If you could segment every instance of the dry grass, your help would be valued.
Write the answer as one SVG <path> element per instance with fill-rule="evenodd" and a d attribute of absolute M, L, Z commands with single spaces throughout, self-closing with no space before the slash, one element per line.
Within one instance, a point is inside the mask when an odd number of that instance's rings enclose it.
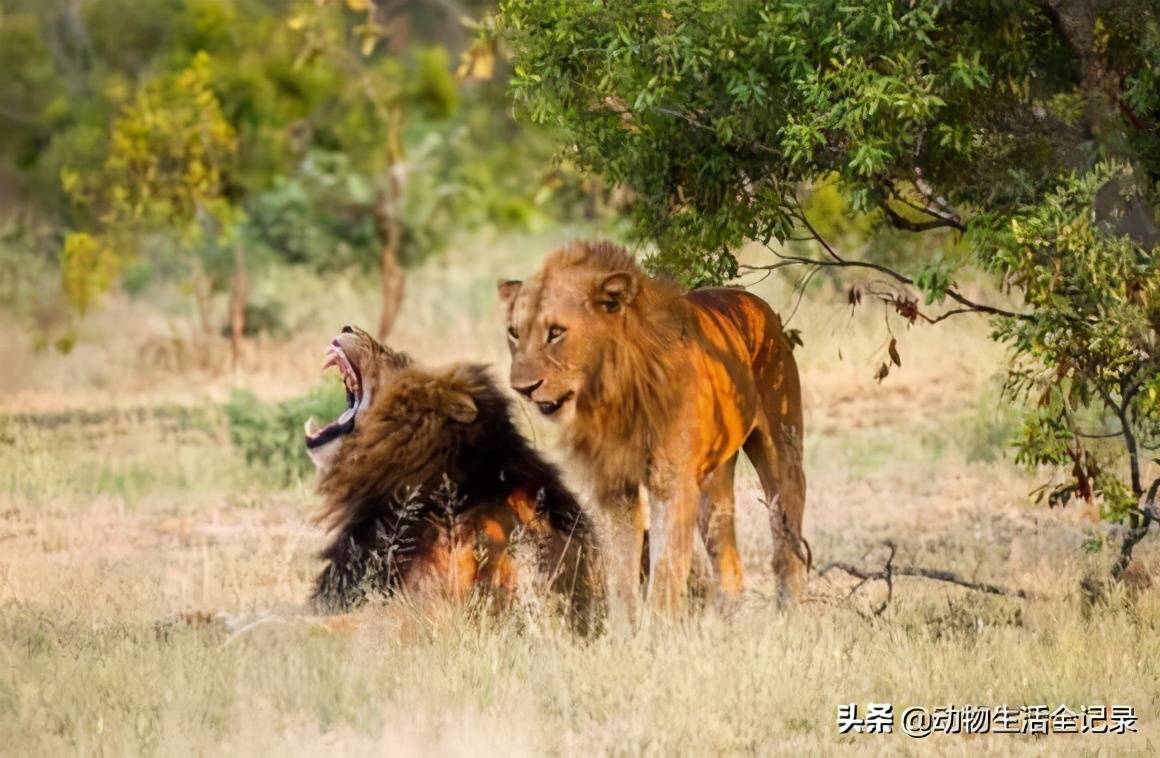
<path fill-rule="evenodd" d="M 468 610 L 395 604 L 362 611 L 357 631 L 336 635 L 294 618 L 316 569 L 312 554 L 322 540 L 306 519 L 315 502 L 308 486 L 270 491 L 232 453 L 217 404 L 233 386 L 247 386 L 269 398 L 294 394 L 316 382 L 319 347 L 341 322 L 371 322 L 373 291 L 280 275 L 301 329 L 286 343 L 253 346 L 242 373 L 220 372 L 220 345 L 191 349 L 188 315 L 178 299 L 113 303 L 85 325 L 87 338 L 73 355 L 35 354 L 15 325 L 0 325 L 0 343 L 13 359 L 1 374 L 0 431 L 0 752 L 15 754 L 316 754 L 320 752 L 404 755 L 674 754 L 831 754 L 848 747 L 872 754 L 1155 754 L 1160 738 L 1159 600 L 1154 589 L 1089 608 L 1079 594 L 1081 578 L 1107 570 L 1109 549 L 1090 555 L 1080 545 L 1106 532 L 1078 510 L 1052 512 L 1027 504 L 1034 480 L 1002 459 L 1000 442 L 1010 420 L 996 399 L 992 380 L 1001 356 L 986 340 L 984 325 L 967 321 L 908 331 L 896 325 L 904 366 L 878 387 L 871 378 L 885 344 L 880 313 L 851 320 L 841 298 L 822 290 L 804 304 L 792 324 L 803 330 L 810 491 L 806 527 L 817 563 L 844 559 L 877 568 L 886 538 L 900 546 L 896 562 L 945 568 L 1045 595 L 1023 603 L 914 579 L 897 580 L 894 600 L 882 618 L 865 618 L 881 597 L 881 587 L 867 587 L 847 602 L 848 580 L 814 578 L 806 605 L 783 612 L 769 602 L 769 537 L 751 470 L 742 472 L 739 515 L 751 591 L 739 610 L 725 617 L 710 607 L 676 626 L 652 621 L 637 634 L 578 642 L 528 607 L 501 622 Z M 526 273 L 544 240 L 469 250 L 413 276 L 398 344 L 432 361 L 469 357 L 504 361 L 492 286 L 499 273 Z M 834 722 L 839 702 L 907 705 L 1124 703 L 1137 707 L 1140 733 L 1128 736 L 975 737 L 838 736 Z M 233 626 L 157 622 L 189 610 L 223 615 Z M 779 308 L 789 293 L 762 285 Z M 540 445 L 550 448 L 551 430 L 535 426 Z M 1143 565 L 1155 560 L 1155 547 L 1146 543 Z M 261 622 L 231 636 L 247 619 Z"/>

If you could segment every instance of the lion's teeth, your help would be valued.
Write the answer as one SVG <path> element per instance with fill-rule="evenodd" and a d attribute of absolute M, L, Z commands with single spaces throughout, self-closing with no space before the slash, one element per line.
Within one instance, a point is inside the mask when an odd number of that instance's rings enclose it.
<path fill-rule="evenodd" d="M 321 427 L 321 426 L 315 417 L 311 416 L 305 421 L 304 428 L 305 434 L 309 437 L 313 437 Z"/>

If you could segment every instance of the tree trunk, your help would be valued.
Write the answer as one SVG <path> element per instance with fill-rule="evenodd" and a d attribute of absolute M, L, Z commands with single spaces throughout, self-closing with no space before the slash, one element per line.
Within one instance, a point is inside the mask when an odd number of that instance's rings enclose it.
<path fill-rule="evenodd" d="M 405 274 L 398 262 L 395 248 L 389 245 L 384 245 L 382 252 L 381 286 L 383 301 L 383 307 L 378 327 L 377 336 L 380 341 L 385 341 L 392 329 L 399 313 L 405 289 Z"/>
<path fill-rule="evenodd" d="M 376 230 L 381 246 L 381 275 L 382 310 L 376 337 L 384 342 L 393 328 L 401 307 L 405 289 L 405 274 L 399 262 L 398 256 L 402 233 L 399 214 L 405 180 L 404 165 L 399 161 L 388 170 L 388 188 L 378 196 L 375 207 Z"/>
<path fill-rule="evenodd" d="M 1137 130 L 1149 130 L 1154 127 L 1144 115 L 1135 113 L 1124 99 L 1123 84 L 1125 73 L 1117 69 L 1099 39 L 1101 16 L 1116 7 L 1118 0 L 1036 0 L 1061 42 L 1076 55 L 1082 74 L 1081 89 L 1085 104 L 1085 125 L 1093 134 L 1114 147 L 1119 143 L 1115 133 L 1121 132 L 1125 123 Z"/>
<path fill-rule="evenodd" d="M 246 327 L 245 316 L 245 310 L 248 297 L 248 278 L 245 265 L 244 248 L 240 242 L 234 244 L 234 269 L 232 281 L 230 301 L 230 325 L 232 366 L 235 371 L 239 368 L 241 356 L 242 343 Z"/>
<path fill-rule="evenodd" d="M 192 268 L 191 285 L 201 327 L 204 334 L 208 337 L 214 333 L 211 314 L 211 283 L 199 256 L 194 255 L 192 261 Z"/>

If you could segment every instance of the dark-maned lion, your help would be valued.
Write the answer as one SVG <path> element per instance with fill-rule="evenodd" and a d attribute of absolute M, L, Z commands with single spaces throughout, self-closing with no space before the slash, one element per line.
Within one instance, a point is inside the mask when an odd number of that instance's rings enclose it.
<path fill-rule="evenodd" d="M 684 294 L 673 284 L 647 276 L 626 251 L 610 243 L 573 243 L 550 255 L 533 279 L 500 283 L 500 295 L 507 303 L 512 388 L 536 404 L 542 415 L 561 421 L 566 449 L 589 476 L 595 500 L 611 518 L 607 560 L 611 589 L 622 608 L 635 609 L 644 529 L 648 529 L 650 602 L 659 609 L 675 612 L 683 607 L 698 520 L 723 593 L 736 596 L 743 588 L 743 574 L 734 533 L 734 466 L 742 449 L 756 468 L 768 502 L 775 549 L 773 564 L 784 597 L 797 597 L 808 558 L 800 538 L 805 494 L 802 410 L 798 371 L 779 319 L 764 301 L 740 289 L 727 288 L 700 289 Z"/>
<path fill-rule="evenodd" d="M 409 357 L 381 345 L 363 331 L 347 326 L 330 343 L 324 368 L 337 367 L 345 381 L 349 408 L 326 427 L 307 421 L 305 445 L 319 469 L 319 489 L 326 502 L 317 519 L 333 532 L 313 598 L 317 606 L 330 611 L 351 608 L 372 592 L 439 590 L 459 597 L 480 586 L 507 592 L 517 590 L 517 564 L 509 548 L 520 534 L 533 543 L 540 570 L 549 575 L 552 589 L 565 596 L 575 626 L 587 630 L 595 610 L 598 580 L 594 578 L 589 524 L 573 495 L 561 483 L 558 472 L 531 449 L 510 420 L 508 401 L 480 365 L 457 365 L 435 371 L 416 367 Z"/>

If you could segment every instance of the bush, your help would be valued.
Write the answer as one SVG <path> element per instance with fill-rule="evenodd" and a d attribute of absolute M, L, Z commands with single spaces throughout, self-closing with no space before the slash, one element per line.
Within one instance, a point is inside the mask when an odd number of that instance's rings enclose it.
<path fill-rule="evenodd" d="M 305 451 L 303 425 L 312 415 L 323 421 L 337 417 L 344 409 L 347 400 L 341 383 L 333 382 L 321 386 L 300 397 L 276 403 L 263 403 L 252 392 L 236 389 L 224 407 L 229 423 L 231 440 L 250 466 L 260 470 L 276 486 L 292 486 L 306 478 L 312 472 L 312 465 Z"/>

